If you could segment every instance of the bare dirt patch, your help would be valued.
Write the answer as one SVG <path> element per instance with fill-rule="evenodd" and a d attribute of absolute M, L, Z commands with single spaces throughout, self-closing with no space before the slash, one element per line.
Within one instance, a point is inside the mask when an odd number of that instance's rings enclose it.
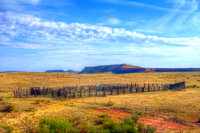
<path fill-rule="evenodd" d="M 109 114 L 111 117 L 111 119 L 120 120 L 122 118 L 129 117 L 132 115 L 129 113 L 127 113 L 120 110 L 114 109 L 107 110 L 105 109 L 90 109 L 96 112 L 104 113 L 105 114 Z"/>
<path fill-rule="evenodd" d="M 159 118 L 158 116 L 151 117 L 153 116 L 142 116 L 141 118 L 140 116 L 139 122 L 145 124 L 145 125 L 149 125 L 155 127 L 156 127 L 158 132 L 164 132 L 174 130 L 185 130 L 194 128 L 195 127 L 188 126 L 175 122 L 172 120 L 167 120 L 163 118 Z M 119 120 L 126 117 L 130 117 L 131 115 L 131 113 L 127 113 L 120 110 L 114 109 L 108 109 L 110 110 L 102 109 L 90 109 L 93 111 L 103 113 L 105 114 L 109 114 L 111 117 L 111 119 Z"/>

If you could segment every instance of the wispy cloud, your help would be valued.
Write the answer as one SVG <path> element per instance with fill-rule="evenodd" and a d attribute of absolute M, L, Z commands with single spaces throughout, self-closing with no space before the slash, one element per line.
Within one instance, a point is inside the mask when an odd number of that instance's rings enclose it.
<path fill-rule="evenodd" d="M 195 0 L 169 0 L 168 3 L 171 3 L 175 9 L 169 12 L 168 12 L 164 15 L 158 19 L 156 20 L 152 20 L 148 25 L 148 27 L 156 27 L 154 28 L 160 31 L 163 31 L 168 32 L 172 31 L 172 33 L 177 33 L 174 31 L 178 30 L 182 30 L 186 29 L 191 28 L 191 19 L 194 18 L 194 21 L 197 21 L 198 16 L 193 16 L 197 13 L 194 13 L 197 11 L 199 3 Z"/>
<path fill-rule="evenodd" d="M 158 10 L 171 11 L 175 10 L 174 9 L 164 8 L 166 7 L 161 7 L 153 5 L 143 3 L 127 0 L 99 0 L 97 1 L 106 3 L 115 4 L 129 6 L 137 6 L 146 8 L 150 8 Z"/>
<path fill-rule="evenodd" d="M 200 39 L 196 37 L 192 38 L 167 38 L 161 37 L 142 34 L 132 31 L 126 30 L 122 28 L 121 29 L 117 28 L 113 28 L 102 26 L 83 24 L 76 23 L 68 24 L 63 22 L 59 22 L 47 21 L 37 17 L 30 15 L 21 14 L 17 14 L 12 12 L 8 12 L 4 13 L 0 13 L 0 35 L 1 45 L 9 45 L 15 47 L 22 47 L 27 48 L 29 45 L 29 48 L 49 48 L 57 46 L 74 45 L 79 45 L 90 44 L 90 45 L 98 43 L 121 44 L 134 44 L 135 46 L 139 46 L 143 47 L 144 46 L 163 45 L 186 46 L 200 46 Z"/>
<path fill-rule="evenodd" d="M 98 25 L 119 25 L 122 21 L 120 19 L 116 18 L 112 18 L 114 17 L 107 19 L 106 21 L 102 23 L 98 23 Z"/>

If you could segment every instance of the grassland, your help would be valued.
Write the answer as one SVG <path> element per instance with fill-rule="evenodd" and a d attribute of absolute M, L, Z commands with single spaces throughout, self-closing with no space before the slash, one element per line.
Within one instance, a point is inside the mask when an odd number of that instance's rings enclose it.
<path fill-rule="evenodd" d="M 200 88 L 200 72 L 182 73 L 144 73 L 122 74 L 114 74 L 110 73 L 98 74 L 80 74 L 58 73 L 39 73 L 27 72 L 23 72 L 21 73 L 0 73 L 0 92 L 5 92 L 10 91 L 13 89 L 17 89 L 18 87 L 25 88 L 29 88 L 34 86 L 39 87 L 61 87 L 66 86 L 87 85 L 96 85 L 103 84 L 124 83 L 129 83 L 133 82 L 142 83 L 146 82 L 147 83 L 173 83 L 177 82 L 186 81 L 186 85 L 189 86 L 199 86 Z"/>
<path fill-rule="evenodd" d="M 163 118 L 167 120 L 176 120 L 177 123 L 183 124 L 192 127 L 184 131 L 187 132 L 200 132 L 197 121 L 200 117 L 200 87 L 200 73 L 146 73 L 124 74 L 117 75 L 109 73 L 101 74 L 74 74 L 52 73 L 1 73 L 0 76 L 1 91 L 0 96 L 4 98 L 0 101 L 0 127 L 10 126 L 14 128 L 16 132 L 24 131 L 30 128 L 37 126 L 41 118 L 59 118 L 71 121 L 80 129 L 95 125 L 95 123 L 99 118 L 102 113 L 94 111 L 90 109 L 104 109 L 109 110 L 113 109 L 120 110 L 134 114 L 138 114 L 142 118 L 148 117 Z M 59 87 L 71 85 L 86 85 L 108 83 L 110 84 L 115 83 L 128 83 L 132 82 L 143 83 L 143 82 L 150 83 L 172 83 L 180 81 L 186 81 L 186 86 L 188 86 L 185 91 L 169 91 L 137 93 L 116 96 L 98 97 L 93 97 L 73 99 L 69 100 L 65 99 L 37 98 L 31 98 L 17 99 L 12 96 L 11 90 L 19 86 L 23 88 L 34 86 Z M 15 111 L 9 112 L 4 112 L 3 110 L 10 102 L 16 107 Z M 107 106 L 108 101 L 112 101 L 115 105 Z M 180 132 L 178 131 L 169 131 L 172 132 Z M 193 126 L 195 122 L 196 126 Z M 120 116 L 116 116 L 120 118 Z"/>

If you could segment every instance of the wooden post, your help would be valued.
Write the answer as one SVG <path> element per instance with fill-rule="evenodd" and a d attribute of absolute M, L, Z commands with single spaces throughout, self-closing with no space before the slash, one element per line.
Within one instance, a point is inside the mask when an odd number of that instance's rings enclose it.
<path fill-rule="evenodd" d="M 139 91 L 139 85 L 137 83 L 136 88 L 136 93 L 140 92 Z"/>
<path fill-rule="evenodd" d="M 43 86 L 43 90 L 44 96 L 44 98 L 46 94 L 45 90 L 45 86 Z"/>
<path fill-rule="evenodd" d="M 37 94 L 36 93 L 36 88 L 35 91 L 35 98 Z"/>
<path fill-rule="evenodd" d="M 80 97 L 82 97 L 82 86 L 80 89 Z"/>
<path fill-rule="evenodd" d="M 91 95 L 91 87 L 89 87 L 89 98 Z"/>
<path fill-rule="evenodd" d="M 73 94 L 73 98 L 76 98 L 76 95 L 74 91 Z"/>
<path fill-rule="evenodd" d="M 111 87 L 111 95 L 113 95 L 113 87 Z"/>
<path fill-rule="evenodd" d="M 54 89 L 52 89 L 52 97 L 54 97 Z"/>
<path fill-rule="evenodd" d="M 104 87 L 103 91 L 104 89 L 104 95 L 106 98 L 106 89 Z"/>
<path fill-rule="evenodd" d="M 96 96 L 98 96 L 97 85 L 95 91 L 96 89 Z"/>
<path fill-rule="evenodd" d="M 133 87 L 131 83 L 130 92 L 131 93 L 133 93 Z"/>
<path fill-rule="evenodd" d="M 151 89 L 150 84 L 148 84 L 148 90 L 150 93 Z"/>
<path fill-rule="evenodd" d="M 120 94 L 119 87 L 117 87 L 117 95 L 119 95 Z"/>
<path fill-rule="evenodd" d="M 71 92 L 71 87 L 69 87 L 69 93 L 70 97 L 69 95 L 70 99 L 72 97 Z"/>
<path fill-rule="evenodd" d="M 142 92 L 144 92 L 145 87 L 142 87 Z"/>
<path fill-rule="evenodd" d="M 123 93 L 126 94 L 126 88 L 124 84 L 123 87 Z"/>

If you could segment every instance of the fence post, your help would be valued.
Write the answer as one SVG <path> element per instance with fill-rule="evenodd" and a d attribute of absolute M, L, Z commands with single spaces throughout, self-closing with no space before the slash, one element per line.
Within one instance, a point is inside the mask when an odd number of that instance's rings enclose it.
<path fill-rule="evenodd" d="M 76 95 L 74 91 L 73 94 L 73 98 L 76 98 Z"/>
<path fill-rule="evenodd" d="M 119 87 L 117 87 L 117 95 L 119 95 L 120 94 Z"/>
<path fill-rule="evenodd" d="M 52 97 L 54 97 L 54 89 L 52 87 Z"/>
<path fill-rule="evenodd" d="M 104 95 L 106 98 L 106 91 L 105 86 L 103 90 L 104 90 Z"/>
<path fill-rule="evenodd" d="M 82 87 L 81 85 L 80 92 L 80 97 L 82 97 Z"/>
<path fill-rule="evenodd" d="M 95 86 L 95 91 L 96 89 L 95 93 L 96 91 L 96 96 L 98 96 L 97 86 Z"/>
<path fill-rule="evenodd" d="M 126 94 L 126 90 L 124 89 L 126 89 L 125 86 L 125 85 L 122 86 L 123 90 L 123 93 Z"/>
<path fill-rule="evenodd" d="M 89 98 L 91 95 L 91 87 L 89 85 Z"/>
<path fill-rule="evenodd" d="M 44 96 L 44 98 L 46 93 L 45 90 L 45 86 L 43 86 L 43 90 Z"/>
<path fill-rule="evenodd" d="M 34 91 L 35 96 L 35 98 L 37 94 L 36 93 L 36 88 Z"/>
<path fill-rule="evenodd" d="M 133 93 L 133 87 L 131 83 L 130 92 L 131 93 Z"/>
<path fill-rule="evenodd" d="M 150 92 L 150 84 L 148 84 L 148 92 Z"/>

